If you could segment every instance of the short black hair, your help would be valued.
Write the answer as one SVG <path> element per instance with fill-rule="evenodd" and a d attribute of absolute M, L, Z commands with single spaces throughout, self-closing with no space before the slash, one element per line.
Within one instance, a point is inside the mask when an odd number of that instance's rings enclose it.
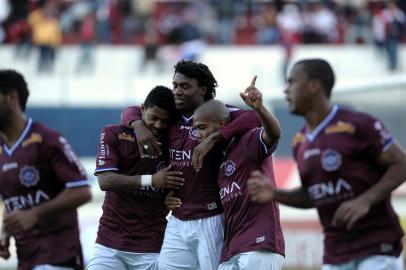
<path fill-rule="evenodd" d="M 309 79 L 315 79 L 320 80 L 321 83 L 326 96 L 330 98 L 331 94 L 335 81 L 335 77 L 334 72 L 330 64 L 326 60 L 322 59 L 306 59 L 298 62 L 294 65 L 302 65 L 304 71 L 307 75 Z"/>
<path fill-rule="evenodd" d="M 191 61 L 180 60 L 174 67 L 175 69 L 175 74 L 179 73 L 189 78 L 197 80 L 199 86 L 203 86 L 206 87 L 206 92 L 204 96 L 204 101 L 210 100 L 215 98 L 216 92 L 216 87 L 218 86 L 217 82 L 212 73 L 206 65 L 201 63 L 198 63 Z"/>
<path fill-rule="evenodd" d="M 145 100 L 143 104 L 145 108 L 151 108 L 155 106 L 156 106 L 167 111 L 171 113 L 171 114 L 176 111 L 176 109 L 173 92 L 170 88 L 163 86 L 156 86 L 150 91 Z"/>
<path fill-rule="evenodd" d="M 28 89 L 27 84 L 23 76 L 18 72 L 14 70 L 6 69 L 0 69 L 0 90 L 3 94 L 7 94 L 15 90 L 18 94 L 19 104 L 22 111 L 25 112 L 26 108 L 26 104 L 28 99 L 29 94 L 29 90 Z"/>

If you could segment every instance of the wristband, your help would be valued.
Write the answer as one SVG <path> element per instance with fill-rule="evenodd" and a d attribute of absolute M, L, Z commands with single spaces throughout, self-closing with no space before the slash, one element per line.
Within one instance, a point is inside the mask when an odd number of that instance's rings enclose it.
<path fill-rule="evenodd" d="M 152 175 L 141 175 L 141 187 L 147 187 L 152 186 Z"/>

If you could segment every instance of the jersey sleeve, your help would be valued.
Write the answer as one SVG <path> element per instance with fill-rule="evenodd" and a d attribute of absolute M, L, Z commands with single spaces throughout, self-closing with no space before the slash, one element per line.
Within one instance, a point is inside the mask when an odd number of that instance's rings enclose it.
<path fill-rule="evenodd" d="M 235 136 L 242 136 L 246 132 L 254 128 L 261 126 L 261 123 L 254 110 L 242 110 L 236 107 L 226 106 L 229 110 L 231 118 L 231 122 L 229 123 L 219 130 L 220 134 L 224 137 L 225 140 L 229 140 Z"/>
<path fill-rule="evenodd" d="M 271 144 L 273 145 L 267 145 L 262 138 L 262 135 L 264 131 L 265 130 L 261 127 L 262 128 L 257 128 L 253 129 L 247 133 L 247 134 L 242 137 L 243 142 L 242 142 L 245 147 L 245 151 L 246 153 L 251 159 L 261 161 L 265 159 L 271 155 L 275 150 L 278 144 L 278 140 L 276 140 Z"/>
<path fill-rule="evenodd" d="M 357 121 L 356 128 L 357 128 L 356 132 L 357 136 L 359 153 L 362 155 L 366 155 L 374 160 L 375 160 L 384 152 L 394 143 L 394 138 L 381 121 L 371 116 L 367 115 L 360 120 L 362 121 Z"/>
<path fill-rule="evenodd" d="M 129 107 L 128 107 L 121 112 L 121 124 L 128 127 L 132 121 L 141 120 L 142 118 L 141 112 L 141 108 L 138 106 L 131 106 Z"/>
<path fill-rule="evenodd" d="M 118 164 L 119 160 L 117 146 L 118 148 L 118 134 L 114 131 L 112 126 L 106 127 L 102 130 L 100 137 L 99 145 L 96 160 L 96 166 L 95 175 L 101 172 L 110 171 L 118 171 Z"/>
<path fill-rule="evenodd" d="M 74 152 L 71 146 L 67 140 L 62 136 L 58 135 L 56 142 L 52 144 L 50 159 L 50 165 L 53 171 L 56 175 L 59 180 L 64 183 L 66 188 L 71 188 L 90 185 L 89 184 L 86 172 L 83 166 Z"/>

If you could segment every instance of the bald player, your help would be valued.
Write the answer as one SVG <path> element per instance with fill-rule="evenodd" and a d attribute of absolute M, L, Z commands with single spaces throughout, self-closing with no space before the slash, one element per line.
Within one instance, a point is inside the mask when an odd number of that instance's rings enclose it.
<path fill-rule="evenodd" d="M 239 136 L 234 136 L 228 143 L 223 153 L 218 180 L 220 191 L 219 193 L 225 216 L 225 231 L 219 269 L 224 270 L 245 269 L 268 270 L 281 270 L 284 258 L 284 241 L 279 218 L 279 211 L 277 203 L 258 204 L 251 201 L 247 186 L 247 182 L 253 170 L 260 170 L 267 176 L 270 184 L 275 185 L 272 161 L 272 154 L 276 148 L 281 132 L 279 124 L 275 117 L 263 106 L 261 94 L 255 86 L 255 76 L 251 84 L 241 96 L 245 103 L 254 109 L 262 123 L 262 127 L 252 129 Z M 224 104 L 217 100 L 204 102 L 195 112 L 193 118 L 193 125 L 196 129 L 199 142 L 208 137 L 230 121 L 230 114 Z M 169 207 L 179 207 L 181 200 L 172 197 L 172 206 L 169 201 Z"/>
<path fill-rule="evenodd" d="M 234 107 L 229 108 L 232 121 L 220 130 L 199 143 L 196 136 L 196 131 L 193 127 L 192 118 L 193 114 L 198 107 L 205 102 L 213 99 L 216 93 L 217 81 L 207 66 L 201 63 L 181 60 L 176 65 L 172 83 L 177 113 L 172 124 L 169 128 L 168 142 L 169 148 L 169 159 L 174 171 L 183 171 L 184 185 L 174 193 L 182 199 L 183 203 L 181 207 L 173 211 L 166 228 L 163 243 L 158 261 L 159 269 L 168 270 L 188 270 L 192 269 L 211 270 L 218 269 L 222 244 L 224 219 L 217 182 L 218 172 L 221 157 L 222 145 L 226 139 L 260 125 L 255 112 L 240 110 Z M 148 139 L 150 131 L 146 129 L 138 108 L 129 106 L 122 114 L 123 124 L 132 126 L 135 130 L 140 150 L 151 155 L 157 155 L 156 150 L 157 145 Z M 193 165 L 197 165 L 197 171 Z"/>

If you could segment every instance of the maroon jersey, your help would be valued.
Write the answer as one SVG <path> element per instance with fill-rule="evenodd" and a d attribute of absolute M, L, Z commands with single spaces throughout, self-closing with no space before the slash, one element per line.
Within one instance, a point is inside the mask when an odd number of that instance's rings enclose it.
<path fill-rule="evenodd" d="M 7 213 L 20 209 L 29 209 L 53 199 L 66 188 L 70 188 L 88 185 L 87 176 L 68 142 L 56 132 L 40 124 L 29 119 L 24 130 L 14 145 L 10 149 L 0 138 L 0 194 Z M 78 221 L 76 210 L 70 210 L 40 221 L 35 227 L 30 230 L 14 236 L 16 241 L 17 253 L 19 264 L 18 269 L 31 269 L 36 265 L 47 264 L 71 267 L 77 269 L 83 269 L 81 247 L 79 237 Z"/>
<path fill-rule="evenodd" d="M 284 241 L 279 218 L 279 208 L 276 202 L 260 204 L 251 201 L 247 185 L 247 181 L 250 177 L 252 171 L 256 170 L 260 170 L 275 184 L 273 169 L 272 159 L 271 155 L 276 147 L 277 141 L 269 148 L 262 140 L 263 128 L 257 128 L 247 132 L 240 138 L 233 138 L 226 150 L 224 158 L 220 168 L 219 177 L 220 196 L 225 216 L 225 231 L 224 240 L 221 257 L 221 263 L 228 260 L 233 256 L 245 252 L 253 251 L 261 249 L 267 249 L 279 254 L 284 255 Z"/>
<path fill-rule="evenodd" d="M 122 192 L 106 191 L 103 207 L 103 212 L 100 222 L 96 242 L 107 247 L 123 251 L 142 253 L 159 253 L 163 241 L 164 231 L 167 223 L 166 216 L 168 213 L 164 205 L 164 190 L 159 188 L 149 187 L 145 187 L 134 191 Z M 149 158 L 142 158 L 140 157 L 135 135 L 133 130 L 124 126 L 111 125 L 104 128 L 101 134 L 98 154 L 96 161 L 96 174 L 102 172 L 111 171 L 126 175 L 143 175 L 152 174 L 161 169 L 165 168 L 165 159 L 158 160 Z"/>
<path fill-rule="evenodd" d="M 403 233 L 396 215 L 388 197 L 372 207 L 367 215 L 358 221 L 352 229 L 338 228 L 332 226 L 332 219 L 341 202 L 357 197 L 379 181 L 385 170 L 375 162 L 382 152 L 386 151 L 393 143 L 394 139 L 381 122 L 366 114 L 347 110 L 334 106 L 331 112 L 313 132 L 309 132 L 304 128 L 297 134 L 293 143 L 294 156 L 297 162 L 302 182 L 317 209 L 325 233 L 324 246 L 324 264 L 337 264 L 372 255 L 384 255 L 399 256 L 402 249 L 401 240 Z"/>
<path fill-rule="evenodd" d="M 173 170 L 182 171 L 185 182 L 183 187 L 174 194 L 182 200 L 182 205 L 180 209 L 173 211 L 173 215 L 180 219 L 185 220 L 199 219 L 219 214 L 222 210 L 219 194 L 218 183 L 218 170 L 221 158 L 221 145 L 216 145 L 206 156 L 203 161 L 204 167 L 197 173 L 192 166 L 192 156 L 194 148 L 198 145 L 196 137 L 196 131 L 192 125 L 192 117 L 187 117 L 179 115 L 171 126 L 169 133 L 169 158 L 170 162 L 173 166 Z M 232 118 L 239 117 L 220 131 L 227 140 L 233 134 L 242 133 L 251 128 L 258 126 L 259 122 L 254 111 L 245 112 L 236 108 L 229 108 Z M 127 125 L 133 120 L 138 120 L 142 118 L 138 107 L 129 107 L 123 113 L 122 118 L 122 122 Z"/>

